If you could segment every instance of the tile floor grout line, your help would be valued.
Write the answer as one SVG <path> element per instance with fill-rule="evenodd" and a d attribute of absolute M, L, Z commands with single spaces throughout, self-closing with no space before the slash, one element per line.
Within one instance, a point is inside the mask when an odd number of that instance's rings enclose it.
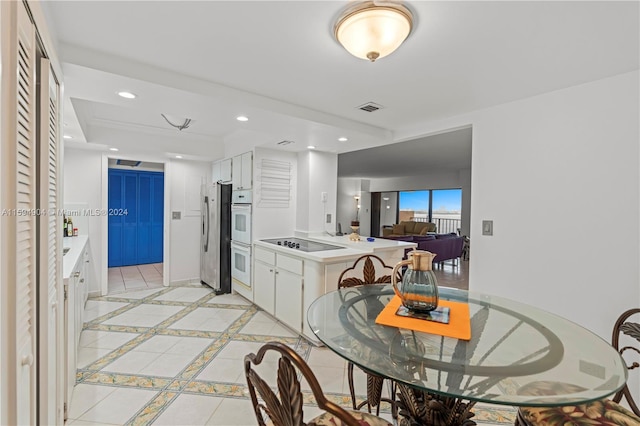
<path fill-rule="evenodd" d="M 185 333 L 184 337 L 204 337 L 213 341 L 199 353 L 174 377 L 169 377 L 90 371 L 79 369 L 78 374 L 84 384 L 115 388 L 128 389 L 136 388 L 154 392 L 150 399 L 125 423 L 131 425 L 147 425 L 155 421 L 182 395 L 200 395 L 226 399 L 249 400 L 246 390 L 246 383 L 238 383 L 198 379 L 203 370 L 217 359 L 219 354 L 232 342 L 254 342 L 259 343 L 272 340 L 279 340 L 291 345 L 307 362 L 315 345 L 298 335 L 294 337 L 263 335 L 241 332 L 261 310 L 253 304 L 243 305 L 234 305 L 215 302 L 215 294 L 204 296 L 194 302 L 179 302 L 154 300 L 170 291 L 180 288 L 202 288 L 187 284 L 182 286 L 173 286 L 157 290 L 143 299 L 113 298 L 105 297 L 102 301 L 114 301 L 124 299 L 128 305 L 139 306 L 143 304 L 173 306 L 185 306 L 179 311 L 152 327 L 146 328 L 142 327 L 134 328 L 140 332 L 138 338 L 147 335 L 151 337 L 162 335 L 180 336 Z M 170 325 L 199 308 L 232 309 L 245 311 L 221 332 L 207 332 L 212 334 L 208 336 L 187 334 L 196 330 L 169 329 Z M 513 417 L 515 412 L 503 411 L 491 411 L 486 416 L 495 421 L 473 418 L 482 422 L 500 425 L 506 424 L 502 420 Z M 107 325 L 99 323 L 108 319 L 108 314 L 87 323 L 85 329 L 96 329 L 104 327 L 114 331 L 127 331 L 129 326 Z M 351 406 L 348 394 L 332 392 L 324 392 L 343 406 Z M 214 418 L 219 409 L 222 413 L 221 404 L 209 416 L 208 421 Z M 132 346 L 132 350 L 149 339 L 142 339 Z M 120 349 L 135 338 L 115 349 Z M 282 323 L 270 317 L 275 324 Z M 92 381 L 86 378 L 93 374 Z M 116 380 L 110 382 L 109 375 Z"/>

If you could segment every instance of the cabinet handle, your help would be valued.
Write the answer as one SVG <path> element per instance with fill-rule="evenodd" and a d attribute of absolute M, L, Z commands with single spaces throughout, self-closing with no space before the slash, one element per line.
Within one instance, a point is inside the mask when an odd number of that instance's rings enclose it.
<path fill-rule="evenodd" d="M 276 271 L 275 274 L 279 274 L 279 271 Z"/>
<path fill-rule="evenodd" d="M 78 272 L 75 272 L 73 276 L 75 277 L 73 278 L 76 278 L 80 276 L 80 271 L 76 271 Z"/>
<path fill-rule="evenodd" d="M 89 263 L 91 261 L 87 260 L 86 259 L 85 263 Z"/>
<path fill-rule="evenodd" d="M 32 354 L 28 354 L 30 355 L 23 356 L 21 360 L 22 367 L 23 366 L 31 366 L 33 363 L 33 356 Z"/>
<path fill-rule="evenodd" d="M 273 272 L 273 269 L 270 269 L 269 272 Z"/>
<path fill-rule="evenodd" d="M 81 284 L 84 283 L 85 279 L 83 277 L 80 281 Z"/>

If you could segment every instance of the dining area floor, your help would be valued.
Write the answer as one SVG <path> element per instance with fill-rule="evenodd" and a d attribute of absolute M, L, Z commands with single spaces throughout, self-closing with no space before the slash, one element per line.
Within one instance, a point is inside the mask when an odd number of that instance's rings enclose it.
<path fill-rule="evenodd" d="M 259 348 L 265 342 L 276 340 L 291 346 L 305 359 L 317 377 L 324 392 L 330 399 L 348 408 L 351 404 L 346 376 L 346 362 L 328 349 L 314 346 L 239 295 L 217 295 L 208 287 L 195 283 L 172 287 L 150 288 L 88 299 L 85 309 L 85 324 L 81 335 L 78 356 L 77 382 L 68 411 L 68 425 L 256 425 L 256 421 L 247 389 L 243 367 L 243 357 Z M 513 424 L 516 412 L 512 407 L 478 404 L 474 410 L 479 425 Z M 356 376 L 356 389 L 361 399 L 366 392 L 366 379 L 363 373 Z M 305 419 L 318 415 L 319 409 L 311 404 L 304 407 Z M 267 374 L 275 375 L 276 364 L 266 364 Z M 381 416 L 391 420 L 389 408 L 383 405 Z M 303 384 L 303 393 L 310 394 L 310 389 Z"/>

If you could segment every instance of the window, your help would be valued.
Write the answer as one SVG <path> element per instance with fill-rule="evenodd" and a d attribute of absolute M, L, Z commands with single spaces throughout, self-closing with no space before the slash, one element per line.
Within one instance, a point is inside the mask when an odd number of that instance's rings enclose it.
<path fill-rule="evenodd" d="M 462 193 L 462 189 L 446 189 L 438 190 L 399 191 L 399 221 L 415 220 L 419 221 L 432 222 L 436 224 L 438 233 L 448 233 L 452 232 L 456 233 L 461 224 L 461 213 Z"/>

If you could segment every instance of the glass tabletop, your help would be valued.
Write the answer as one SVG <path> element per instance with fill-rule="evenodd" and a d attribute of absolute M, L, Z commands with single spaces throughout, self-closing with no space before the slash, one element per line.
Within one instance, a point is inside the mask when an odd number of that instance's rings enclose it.
<path fill-rule="evenodd" d="M 627 379 L 627 370 L 621 357 L 610 344 L 595 334 L 568 320 L 532 306 L 498 297 L 439 286 L 440 299 L 468 303 L 471 317 L 471 339 L 467 341 L 426 333 L 375 324 L 375 319 L 394 295 L 391 285 L 367 285 L 341 289 L 325 294 L 312 303 L 307 313 L 309 325 L 320 341 L 340 356 L 365 369 L 408 385 L 431 392 L 477 401 L 508 405 L 529 406 L 577 405 L 609 396 L 622 387 Z"/>

